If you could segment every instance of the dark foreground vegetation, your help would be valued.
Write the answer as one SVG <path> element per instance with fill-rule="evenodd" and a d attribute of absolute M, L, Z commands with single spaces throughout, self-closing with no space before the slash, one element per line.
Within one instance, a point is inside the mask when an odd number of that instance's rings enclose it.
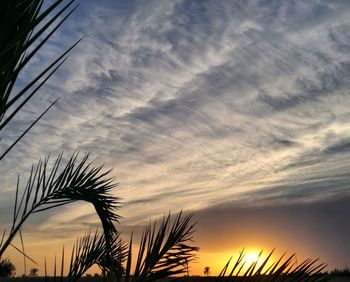
<path fill-rule="evenodd" d="M 226 277 L 219 279 L 216 277 L 188 276 L 183 277 L 171 277 L 160 279 L 159 282 L 226 282 L 235 281 L 233 282 L 258 281 L 265 282 L 272 281 L 282 281 L 280 280 L 275 280 L 271 277 L 267 276 L 263 277 L 256 277 L 254 280 L 250 277 L 238 277 L 232 280 L 232 278 Z M 61 278 L 47 277 L 18 277 L 16 278 L 0 278 L 1 281 L 6 282 L 66 282 L 70 281 L 68 277 Z M 339 276 L 325 273 L 312 277 L 310 277 L 311 281 L 318 281 L 341 282 L 350 282 L 350 276 Z M 84 282 L 110 282 L 114 281 L 113 279 L 100 277 L 83 277 L 78 280 Z M 292 277 L 290 280 L 286 277 L 283 281 L 293 281 Z M 120 281 L 123 282 L 124 278 Z"/>

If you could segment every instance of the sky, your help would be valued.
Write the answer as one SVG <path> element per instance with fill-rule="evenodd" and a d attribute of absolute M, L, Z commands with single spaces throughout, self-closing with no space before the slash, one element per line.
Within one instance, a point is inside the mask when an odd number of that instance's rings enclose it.
<path fill-rule="evenodd" d="M 68 60 L 42 90 L 2 134 L 0 146 L 1 151 L 51 102 L 60 97 L 59 101 L 0 164 L 2 186 L 0 190 L 0 224 L 10 224 L 17 177 L 19 172 L 24 183 L 32 164 L 50 153 L 53 158 L 63 151 L 67 157 L 74 152 L 91 152 L 91 160 L 112 169 L 119 185 L 114 194 L 123 199 L 119 213 L 123 218 L 119 226 L 126 236 L 143 225 L 168 213 L 193 212 L 198 223 L 195 239 L 201 250 L 193 271 L 200 274 L 205 265 L 210 265 L 215 274 L 228 258 L 243 247 L 268 251 L 275 247 L 278 252 L 298 253 L 298 258 L 318 257 L 331 268 L 349 266 L 350 247 L 347 243 L 350 233 L 349 213 L 350 121 L 350 2 L 346 0 L 323 1 L 241 0 L 222 1 L 156 0 L 107 0 L 99 1 L 85 0 L 22 74 L 17 84 L 18 89 L 54 58 L 82 36 L 82 41 L 71 53 Z M 36 215 L 24 226 L 24 233 L 34 257 L 41 258 L 47 249 L 71 241 L 88 229 L 98 227 L 98 220 L 90 206 L 80 203 Z"/>

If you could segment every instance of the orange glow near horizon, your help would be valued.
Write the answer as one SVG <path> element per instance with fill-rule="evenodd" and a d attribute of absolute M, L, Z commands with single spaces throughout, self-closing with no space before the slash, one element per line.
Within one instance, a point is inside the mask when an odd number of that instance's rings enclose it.
<path fill-rule="evenodd" d="M 288 250 L 288 246 L 292 246 L 291 242 L 295 242 L 291 239 L 282 241 L 272 237 L 265 237 L 261 233 L 254 238 L 253 233 L 246 229 L 247 235 L 245 237 L 243 231 L 240 237 L 231 238 L 227 237 L 227 240 L 214 236 L 207 232 L 202 232 L 209 237 L 204 238 L 200 235 L 195 244 L 201 248 L 197 255 L 197 259 L 189 264 L 189 276 L 204 276 L 204 269 L 206 266 L 210 267 L 210 276 L 217 276 L 222 270 L 230 259 L 230 263 L 226 273 L 230 273 L 240 254 L 243 251 L 244 256 L 242 260 L 243 265 L 239 275 L 243 275 L 252 263 L 256 263 L 255 270 L 259 268 L 269 255 L 273 248 L 276 247 L 276 251 L 274 251 L 264 269 L 265 271 L 283 255 L 284 251 L 290 251 L 284 258 L 291 256 L 291 250 L 296 252 L 301 260 L 308 257 L 312 257 L 312 249 L 308 246 L 299 245 L 299 250 L 294 247 Z M 38 264 L 38 266 L 27 260 L 27 273 L 31 267 L 37 267 L 39 270 L 39 275 L 44 275 L 44 260 L 46 257 L 48 272 L 52 276 L 55 257 L 55 253 L 59 264 L 63 245 L 65 245 L 65 272 L 68 272 L 68 267 L 72 245 L 75 243 L 75 239 L 56 240 L 42 240 L 36 241 L 34 236 L 26 236 L 26 251 Z M 24 272 L 23 261 L 23 256 L 11 247 L 6 254 L 15 265 L 17 269 L 17 275 L 21 276 Z M 133 246 L 133 264 L 135 263 L 139 246 L 135 243 Z M 100 273 L 99 267 L 95 266 L 88 271 L 89 274 Z M 19 238 L 16 238 L 15 245 L 20 246 Z M 215 237 L 217 241 L 211 240 Z M 236 269 L 234 274 L 238 273 Z M 128 238 L 127 234 L 124 239 Z"/>
<path fill-rule="evenodd" d="M 224 252 L 199 252 L 196 260 L 190 264 L 189 275 L 192 276 L 204 276 L 204 269 L 207 265 L 210 269 L 210 276 L 217 276 L 222 270 L 229 260 L 231 261 L 227 270 L 226 275 L 229 274 L 243 250 L 235 250 Z M 39 249 L 33 252 L 33 258 L 38 262 L 38 266 L 27 260 L 27 274 L 31 267 L 37 267 L 39 270 L 39 275 L 44 275 L 44 259 L 46 258 L 47 262 L 48 272 L 49 275 L 53 275 L 55 256 L 57 253 L 57 266 L 60 270 L 61 254 L 62 249 L 58 249 L 53 247 L 41 245 Z M 243 275 L 253 263 L 256 263 L 255 270 L 259 268 L 269 255 L 271 251 L 267 250 L 262 252 L 260 248 L 247 248 L 243 251 L 244 255 L 242 261 L 243 266 L 238 275 Z M 23 265 L 23 257 L 13 249 L 10 249 L 7 255 L 17 268 L 17 276 L 21 276 L 24 272 Z M 273 263 L 274 263 L 279 259 L 281 255 L 277 253 L 273 253 L 267 264 L 264 267 L 263 271 L 269 269 Z M 70 250 L 69 246 L 66 250 L 64 272 L 68 272 L 70 257 Z M 101 272 L 98 266 L 94 266 L 88 270 L 87 273 L 92 274 Z M 137 257 L 137 247 L 133 252 L 133 258 Z M 235 270 L 234 274 L 236 274 L 239 267 Z"/>

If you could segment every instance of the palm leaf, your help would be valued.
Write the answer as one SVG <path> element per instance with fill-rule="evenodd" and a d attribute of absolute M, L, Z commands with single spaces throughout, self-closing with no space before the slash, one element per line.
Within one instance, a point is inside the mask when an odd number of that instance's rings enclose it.
<path fill-rule="evenodd" d="M 91 203 L 94 207 L 101 221 L 107 241 L 117 232 L 113 224 L 119 220 L 119 216 L 114 212 L 118 207 L 119 199 L 111 194 L 111 190 L 115 187 L 114 178 L 110 177 L 110 171 L 102 171 L 103 166 L 97 167 L 92 167 L 92 163 L 88 163 L 88 153 L 78 162 L 78 155 L 74 154 L 70 157 L 66 165 L 61 168 L 62 159 L 63 155 L 61 153 L 54 162 L 50 170 L 49 167 L 49 156 L 35 166 L 33 166 L 23 193 L 19 198 L 19 178 L 16 192 L 15 205 L 12 227 L 8 237 L 0 247 L 0 256 L 1 256 L 25 221 L 31 214 L 35 213 L 77 201 L 83 201 Z"/>
<path fill-rule="evenodd" d="M 198 251 L 198 247 L 191 246 L 187 243 L 192 240 L 192 236 L 194 232 L 195 223 L 192 223 L 192 215 L 182 216 L 182 213 L 178 213 L 171 227 L 170 218 L 170 214 L 164 218 L 156 232 L 157 224 L 155 223 L 149 225 L 144 231 L 142 236 L 135 268 L 134 274 L 131 279 L 130 269 L 131 261 L 131 241 L 130 243 L 129 256 L 127 264 L 126 282 L 130 281 L 154 281 L 173 275 L 184 273 L 186 272 L 186 264 L 194 260 L 195 256 L 194 252 Z"/>
<path fill-rule="evenodd" d="M 13 88 L 17 80 L 19 74 L 55 32 L 66 20 L 77 7 L 72 5 L 76 0 L 57 0 L 50 4 L 46 9 L 42 11 L 43 0 L 15 0 L 11 1 L 1 1 L 0 6 L 0 131 L 10 122 L 56 71 L 65 60 L 68 53 L 78 42 L 74 44 L 29 82 L 16 94 L 12 93 Z M 43 114 L 38 117 L 23 133 L 19 138 L 17 138 L 1 156 L 1 160 L 14 146 L 51 107 L 55 103 L 52 103 Z"/>
<path fill-rule="evenodd" d="M 89 232 L 76 243 L 72 250 L 71 260 L 70 265 L 70 269 L 68 275 L 71 281 L 75 281 L 81 277 L 89 268 L 95 264 L 102 266 L 104 265 L 105 258 L 110 256 L 111 252 L 116 257 L 124 259 L 121 261 L 115 261 L 118 263 L 117 268 L 122 269 L 122 263 L 126 256 L 126 251 L 127 247 L 119 238 L 119 234 L 116 234 L 112 243 L 108 248 L 104 236 L 105 235 L 101 235 L 97 232 L 93 235 Z"/>
<path fill-rule="evenodd" d="M 216 281 L 242 281 L 250 281 L 254 282 L 259 281 L 265 281 L 274 282 L 280 281 L 297 282 L 322 281 L 326 279 L 326 276 L 319 276 L 320 272 L 326 267 L 324 264 L 318 263 L 318 260 L 307 259 L 297 266 L 293 262 L 295 258 L 294 254 L 285 259 L 283 254 L 277 261 L 273 262 L 268 268 L 267 265 L 271 263 L 271 257 L 274 251 L 273 249 L 261 263 L 262 264 L 258 267 L 258 260 L 247 266 L 247 269 L 242 276 L 240 276 L 242 268 L 245 264 L 244 257 L 244 251 L 241 252 L 233 267 L 231 272 L 226 277 L 225 275 L 230 263 L 230 259 L 217 278 Z M 262 250 L 259 255 L 259 259 L 262 255 Z"/>

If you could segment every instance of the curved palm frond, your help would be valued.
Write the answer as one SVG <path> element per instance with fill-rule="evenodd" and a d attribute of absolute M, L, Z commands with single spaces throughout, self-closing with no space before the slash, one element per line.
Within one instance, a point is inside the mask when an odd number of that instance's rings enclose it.
<path fill-rule="evenodd" d="M 129 246 L 128 259 L 126 269 L 126 282 L 130 281 L 155 281 L 162 278 L 186 272 L 186 268 L 187 264 L 195 259 L 195 252 L 200 249 L 197 247 L 191 246 L 187 243 L 192 240 L 192 236 L 194 232 L 195 223 L 192 223 L 192 215 L 183 216 L 181 211 L 176 217 L 171 227 L 170 214 L 164 218 L 156 232 L 157 225 L 156 223 L 152 224 L 145 228 L 142 236 L 135 268 L 134 274 L 132 277 L 130 272 L 131 264 L 132 239 Z"/>
<path fill-rule="evenodd" d="M 33 166 L 27 183 L 23 193 L 19 198 L 19 178 L 17 184 L 16 195 L 12 226 L 8 237 L 0 247 L 0 256 L 1 256 L 25 221 L 31 214 L 60 206 L 77 201 L 83 201 L 91 203 L 94 207 L 101 221 L 106 238 L 106 240 L 110 240 L 116 232 L 114 222 L 118 222 L 119 218 L 115 211 L 118 207 L 119 199 L 111 194 L 111 190 L 117 185 L 112 177 L 109 177 L 110 171 L 102 171 L 103 166 L 97 167 L 92 167 L 92 163 L 88 163 L 88 153 L 79 161 L 77 160 L 78 154 L 73 154 L 70 158 L 65 166 L 61 169 L 62 155 L 64 154 L 60 154 L 54 163 L 51 169 L 48 168 L 49 160 L 49 156 L 35 166 Z"/>
<path fill-rule="evenodd" d="M 77 5 L 73 7 L 74 0 L 57 0 L 50 4 L 47 8 L 42 11 L 43 0 L 14 0 L 12 1 L 1 1 L 0 6 L 0 132 L 15 117 L 22 108 L 38 91 L 55 72 L 65 60 L 67 55 L 70 51 L 79 41 L 74 44 L 59 56 L 21 89 L 16 94 L 12 93 L 19 74 L 27 64 L 31 61 L 34 56 L 55 32 L 76 9 Z M 12 148 L 51 107 L 56 102 L 54 102 L 24 131 L 0 157 L 1 160 Z"/>

